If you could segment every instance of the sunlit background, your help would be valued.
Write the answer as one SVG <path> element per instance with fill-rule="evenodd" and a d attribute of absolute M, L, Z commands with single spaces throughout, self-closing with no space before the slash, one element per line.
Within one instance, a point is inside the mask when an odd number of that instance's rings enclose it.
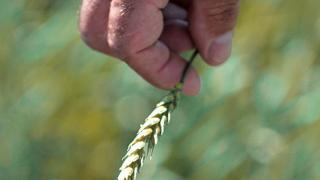
<path fill-rule="evenodd" d="M 196 65 L 201 72 L 203 83 L 201 95 L 194 97 L 183 97 L 178 109 L 173 115 L 173 120 L 155 151 L 152 161 L 148 160 L 139 176 L 140 180 L 208 180 L 223 179 L 268 180 L 272 179 L 287 180 L 316 180 L 320 178 L 320 0 L 259 0 L 253 1 L 243 0 L 241 6 L 241 14 L 235 36 L 234 49 L 231 59 L 222 67 L 210 68 L 198 59 Z M 154 88 L 144 81 L 123 63 L 92 51 L 83 44 L 77 31 L 78 0 L 19 0 L 7 1 L 1 0 L 0 7 L 0 180 L 107 179 L 115 179 L 127 145 L 134 136 L 139 125 L 157 102 L 166 92 Z"/>

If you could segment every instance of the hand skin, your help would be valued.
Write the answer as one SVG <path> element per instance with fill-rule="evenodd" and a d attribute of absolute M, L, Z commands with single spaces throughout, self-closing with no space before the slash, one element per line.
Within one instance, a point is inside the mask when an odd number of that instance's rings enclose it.
<path fill-rule="evenodd" d="M 179 80 L 186 63 L 184 59 L 178 55 L 181 52 L 197 48 L 205 62 L 210 65 L 218 65 L 222 63 L 230 56 L 233 30 L 237 20 L 239 5 L 239 0 L 83 0 L 80 12 L 79 27 L 82 38 L 89 47 L 102 53 L 116 57 L 122 60 L 146 80 L 155 86 L 164 89 L 171 89 Z M 183 91 L 187 95 L 197 95 L 200 89 L 200 79 L 196 71 L 192 68 L 187 74 Z"/>

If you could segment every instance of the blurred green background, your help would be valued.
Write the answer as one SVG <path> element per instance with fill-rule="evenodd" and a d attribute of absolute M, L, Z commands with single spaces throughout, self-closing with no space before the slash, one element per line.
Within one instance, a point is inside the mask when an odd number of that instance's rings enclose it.
<path fill-rule="evenodd" d="M 201 72 L 203 82 L 202 93 L 196 97 L 184 97 L 154 154 L 153 161 L 147 161 L 138 179 L 173 180 L 202 180 L 225 179 L 267 180 L 271 179 L 288 180 L 320 179 L 320 10 L 320 0 L 261 0 L 253 1 L 243 0 L 241 6 L 241 14 L 236 32 L 233 55 L 227 63 L 220 67 L 210 68 L 198 60 L 196 66 Z M 17 0 L 9 1 L 1 0 L 0 13 L 0 180 L 73 179 L 115 179 L 127 145 L 134 136 L 139 125 L 166 92 L 153 88 L 122 63 L 88 49 L 80 39 L 77 30 L 78 7 L 81 3 L 77 0 Z"/>

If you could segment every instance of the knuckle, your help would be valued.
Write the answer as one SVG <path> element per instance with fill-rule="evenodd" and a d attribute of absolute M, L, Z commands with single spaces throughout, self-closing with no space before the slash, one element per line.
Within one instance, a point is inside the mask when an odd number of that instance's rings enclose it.
<path fill-rule="evenodd" d="M 80 37 L 85 44 L 90 48 L 96 51 L 101 52 L 105 54 L 112 55 L 113 57 L 113 54 L 108 47 L 105 34 L 103 32 L 102 34 L 94 31 L 95 30 L 89 27 L 91 26 L 82 26 L 80 23 L 79 29 Z"/>
<path fill-rule="evenodd" d="M 132 49 L 130 45 L 131 44 L 130 39 L 116 38 L 111 38 L 113 39 L 109 39 L 108 44 L 110 49 L 115 55 L 116 56 L 122 59 L 126 59 L 132 54 L 131 49 Z"/>
<path fill-rule="evenodd" d="M 86 26 L 80 25 L 79 30 L 81 39 L 86 43 L 86 45 L 93 49 L 96 49 L 94 41 L 95 37 L 94 39 L 94 35 L 90 29 L 91 28 L 89 28 Z"/>
<path fill-rule="evenodd" d="M 207 20 L 212 23 L 212 22 L 220 24 L 228 25 L 233 26 L 235 23 L 238 13 L 238 0 L 230 0 L 228 1 L 222 1 L 219 3 L 213 3 L 209 1 L 211 3 L 205 4 L 204 5 L 204 11 L 206 14 Z"/>
<path fill-rule="evenodd" d="M 121 26 L 118 27 L 120 28 L 113 29 L 108 35 L 108 43 L 109 47 L 116 55 L 118 57 L 122 59 L 126 59 L 131 57 L 132 56 L 133 56 L 140 51 L 141 51 L 141 41 L 139 33 L 135 32 L 134 30 L 130 31 L 129 32 L 129 28 L 124 28 L 127 26 L 125 25 Z"/>

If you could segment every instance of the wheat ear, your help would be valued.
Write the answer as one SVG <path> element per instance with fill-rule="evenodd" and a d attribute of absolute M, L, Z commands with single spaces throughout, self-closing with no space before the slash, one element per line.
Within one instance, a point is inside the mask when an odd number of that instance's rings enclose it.
<path fill-rule="evenodd" d="M 165 126 L 170 122 L 171 114 L 175 109 L 177 105 L 181 92 L 186 74 L 195 58 L 198 52 L 199 51 L 195 51 L 184 69 L 181 79 L 174 89 L 157 104 L 155 109 L 152 112 L 145 120 L 145 121 L 140 127 L 136 136 L 133 141 L 129 144 L 126 155 L 123 158 L 123 162 L 120 168 L 120 173 L 117 180 L 135 180 L 138 173 L 143 165 L 144 160 L 146 156 L 150 153 L 152 153 L 155 146 L 158 142 L 159 138 L 164 132 Z"/>

